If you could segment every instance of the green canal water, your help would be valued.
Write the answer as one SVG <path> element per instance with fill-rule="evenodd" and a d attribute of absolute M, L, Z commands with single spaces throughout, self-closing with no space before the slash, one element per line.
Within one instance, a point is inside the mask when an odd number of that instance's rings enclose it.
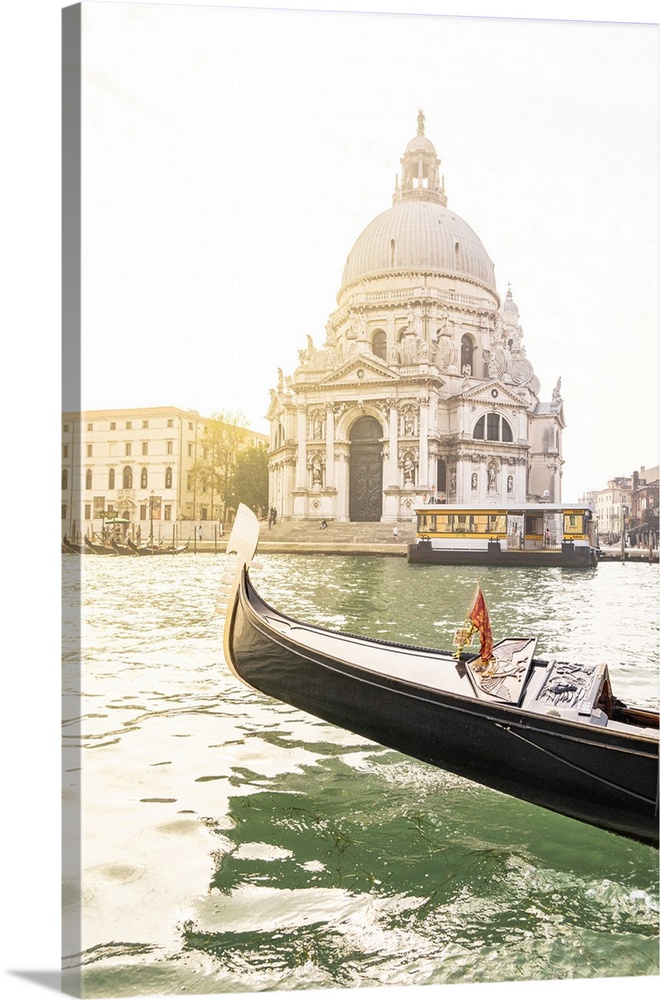
<path fill-rule="evenodd" d="M 533 807 L 380 747 L 242 687 L 222 660 L 222 621 L 213 610 L 225 557 L 189 554 L 167 560 L 64 556 L 64 797 L 69 833 L 64 852 L 65 987 L 91 998 L 574 980 L 658 976 L 658 854 L 655 850 Z M 478 579 L 487 599 L 494 635 L 536 635 L 538 654 L 609 663 L 616 695 L 642 706 L 658 706 L 658 565 L 609 563 L 590 571 L 414 567 L 401 558 L 269 555 L 252 578 L 265 599 L 295 617 L 354 632 L 450 649 L 454 630 L 462 622 Z"/>

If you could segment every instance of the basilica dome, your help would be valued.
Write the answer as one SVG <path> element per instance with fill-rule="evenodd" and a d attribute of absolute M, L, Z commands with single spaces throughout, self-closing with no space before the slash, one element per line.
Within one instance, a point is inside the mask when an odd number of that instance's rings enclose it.
<path fill-rule="evenodd" d="M 397 178 L 392 207 L 375 218 L 361 233 L 347 257 L 342 280 L 342 291 L 362 280 L 409 272 L 454 276 L 476 282 L 497 294 L 493 264 L 479 238 L 468 224 L 447 206 L 444 183 L 439 171 L 441 162 L 432 143 L 424 133 L 424 116 L 420 111 L 417 135 L 408 143 L 401 161 L 402 168 L 401 181 Z"/>
<path fill-rule="evenodd" d="M 343 273 L 342 288 L 366 278 L 394 272 L 421 271 L 455 275 L 474 280 L 496 292 L 494 267 L 481 241 L 469 225 L 445 205 L 430 199 L 401 199 L 367 225 L 349 253 Z"/>

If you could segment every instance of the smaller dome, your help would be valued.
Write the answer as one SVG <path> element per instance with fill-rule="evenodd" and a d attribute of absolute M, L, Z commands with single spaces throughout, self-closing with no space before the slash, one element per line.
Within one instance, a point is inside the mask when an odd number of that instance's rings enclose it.
<path fill-rule="evenodd" d="M 409 153 L 425 152 L 437 155 L 433 143 L 423 134 L 417 134 L 408 144 L 405 150 L 404 156 Z"/>
<path fill-rule="evenodd" d="M 512 297 L 511 289 L 509 287 L 503 304 L 501 309 L 501 313 L 507 320 L 515 322 L 519 317 L 519 310 Z"/>

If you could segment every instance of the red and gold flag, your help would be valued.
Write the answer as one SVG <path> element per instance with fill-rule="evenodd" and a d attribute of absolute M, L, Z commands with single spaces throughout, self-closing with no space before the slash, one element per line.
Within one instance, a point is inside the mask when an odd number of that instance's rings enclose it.
<path fill-rule="evenodd" d="M 481 644 L 480 653 L 480 657 L 481 663 L 485 665 L 489 663 L 492 658 L 493 650 L 493 640 L 488 611 L 484 596 L 479 585 L 477 584 L 472 604 L 467 616 L 467 620 L 471 623 L 472 628 L 480 633 Z"/>

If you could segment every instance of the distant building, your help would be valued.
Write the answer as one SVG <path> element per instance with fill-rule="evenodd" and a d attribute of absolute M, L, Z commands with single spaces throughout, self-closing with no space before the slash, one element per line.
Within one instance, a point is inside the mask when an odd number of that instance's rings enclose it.
<path fill-rule="evenodd" d="M 281 518 L 299 520 L 329 518 L 341 521 L 393 521 L 412 518 L 415 505 L 432 496 L 450 502 L 496 505 L 543 500 L 561 502 L 563 406 L 559 379 L 549 401 L 540 400 L 540 384 L 526 353 L 518 310 L 509 288 L 503 303 L 496 288 L 493 264 L 476 233 L 448 206 L 439 159 L 425 132 L 424 115 L 420 111 L 417 132 L 405 149 L 391 207 L 366 226 L 347 256 L 335 311 L 328 320 L 324 346 L 317 348 L 310 335 L 291 378 L 281 372 L 270 402 L 269 495 Z"/>
<path fill-rule="evenodd" d="M 628 532 L 631 545 L 658 550 L 659 513 L 660 506 L 659 497 L 660 492 L 659 475 L 659 466 L 647 469 L 642 465 L 638 471 L 633 472 Z"/>
<path fill-rule="evenodd" d="M 607 487 L 596 494 L 596 510 L 599 536 L 600 542 L 606 545 L 613 544 L 619 540 L 630 510 L 632 485 L 632 478 L 617 477 L 608 481 Z"/>
<path fill-rule="evenodd" d="M 222 497 L 202 489 L 194 466 L 202 457 L 204 429 L 211 420 L 196 413 L 171 407 L 66 412 L 62 416 L 62 531 L 70 537 L 80 537 L 86 533 L 99 532 L 112 516 L 122 518 L 133 537 L 138 527 L 144 541 L 153 523 L 155 537 L 171 537 L 172 522 L 182 521 L 205 522 L 222 518 Z M 267 443 L 267 436 L 241 428 L 244 447 Z"/>

